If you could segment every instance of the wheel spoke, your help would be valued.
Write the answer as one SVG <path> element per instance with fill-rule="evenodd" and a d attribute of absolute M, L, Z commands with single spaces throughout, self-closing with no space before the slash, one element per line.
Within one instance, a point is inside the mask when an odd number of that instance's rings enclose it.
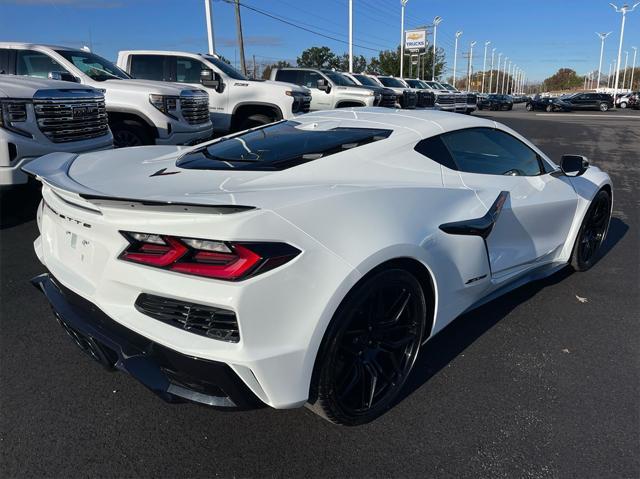
<path fill-rule="evenodd" d="M 339 386 L 340 391 L 339 396 L 344 397 L 350 393 L 362 378 L 363 367 L 361 361 L 358 360 L 353 362 L 348 375 L 345 376 L 350 379 L 347 385 L 343 387 Z"/>
<path fill-rule="evenodd" d="M 411 293 L 404 288 L 401 293 L 395 301 L 389 312 L 385 314 L 385 318 L 391 318 L 387 321 L 384 321 L 384 324 L 389 323 L 397 323 L 400 319 L 404 312 L 411 298 Z"/>
<path fill-rule="evenodd" d="M 366 371 L 369 373 L 370 379 L 370 383 L 369 391 L 368 400 L 365 404 L 366 409 L 372 406 L 378 380 L 378 375 L 375 369 L 370 364 L 366 363 L 364 366 Z"/>
<path fill-rule="evenodd" d="M 385 340 L 380 342 L 381 349 L 388 351 L 392 351 L 393 352 L 410 343 L 413 342 L 414 338 L 410 336 L 406 336 L 397 340 Z"/>

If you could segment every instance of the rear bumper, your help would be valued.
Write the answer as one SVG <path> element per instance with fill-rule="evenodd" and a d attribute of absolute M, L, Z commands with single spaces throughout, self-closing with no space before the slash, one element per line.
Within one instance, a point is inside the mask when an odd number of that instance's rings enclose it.
<path fill-rule="evenodd" d="M 180 402 L 189 401 L 219 407 L 249 409 L 264 405 L 250 390 L 227 364 L 188 356 L 154 342 L 136 333 L 113 320 L 93 304 L 62 285 L 49 274 L 42 274 L 32 279 L 32 284 L 42 291 L 52 307 L 58 321 L 81 349 L 108 369 L 117 369 L 128 373 L 167 402 Z"/>

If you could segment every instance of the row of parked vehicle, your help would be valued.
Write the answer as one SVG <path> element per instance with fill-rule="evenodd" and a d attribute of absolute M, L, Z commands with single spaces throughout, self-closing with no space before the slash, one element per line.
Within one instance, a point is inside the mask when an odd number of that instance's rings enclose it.
<path fill-rule="evenodd" d="M 591 110 L 598 110 L 604 112 L 609 111 L 614 105 L 613 96 L 607 93 L 579 92 L 555 97 L 536 95 L 527 102 L 526 109 L 530 111 L 542 110 L 548 112 Z"/>
<path fill-rule="evenodd" d="M 476 109 L 477 96 L 459 91 L 449 84 L 360 73 L 356 74 L 314 68 L 284 68 L 272 70 L 270 81 L 252 81 L 215 55 L 168 51 L 121 51 L 115 64 L 85 49 L 23 43 L 2 42 L 0 50 L 0 185 L 25 183 L 28 179 L 20 169 L 27 161 L 52 151 L 81 152 L 108 148 L 147 145 L 186 145 L 199 143 L 217 135 L 238 131 L 284 119 L 313 110 L 363 106 L 376 106 L 394 108 L 432 108 L 468 114 Z"/>

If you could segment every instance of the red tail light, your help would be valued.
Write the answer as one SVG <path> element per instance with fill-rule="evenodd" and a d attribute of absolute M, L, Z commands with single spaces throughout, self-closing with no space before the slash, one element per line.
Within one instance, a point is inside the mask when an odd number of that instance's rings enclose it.
<path fill-rule="evenodd" d="M 241 280 L 267 271 L 288 262 L 299 254 L 299 250 L 285 243 L 276 243 L 258 242 L 254 243 L 240 242 L 226 242 L 188 238 L 181 238 L 165 235 L 129 232 L 121 232 L 129 243 L 118 259 L 165 269 L 186 274 L 233 281 Z"/>

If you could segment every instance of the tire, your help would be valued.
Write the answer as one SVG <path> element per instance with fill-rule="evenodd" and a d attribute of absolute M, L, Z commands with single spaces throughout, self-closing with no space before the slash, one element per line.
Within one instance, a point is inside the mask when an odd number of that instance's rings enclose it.
<path fill-rule="evenodd" d="M 508 111 L 512 111 L 513 109 L 513 105 L 509 105 L 508 107 Z"/>
<path fill-rule="evenodd" d="M 349 293 L 336 312 L 326 332 L 317 357 L 312 380 L 309 409 L 333 423 L 350 426 L 368 423 L 385 413 L 395 402 L 414 365 L 425 330 L 427 310 L 425 295 L 419 282 L 414 275 L 403 269 L 389 268 L 374 274 L 360 283 Z"/>
<path fill-rule="evenodd" d="M 628 105 L 627 106 L 627 102 L 621 102 L 619 105 L 620 108 L 622 109 L 626 109 Z"/>
<path fill-rule="evenodd" d="M 552 112 L 553 110 L 553 106 L 549 104 L 549 105 L 546 106 L 545 109 L 546 112 Z"/>
<path fill-rule="evenodd" d="M 248 116 L 239 123 L 239 131 L 241 131 L 252 128 L 268 124 L 273 122 L 274 120 L 270 117 L 266 115 L 262 114 L 256 114 Z"/>
<path fill-rule="evenodd" d="M 600 190 L 594 198 L 586 213 L 576 239 L 573 249 L 570 263 L 574 270 L 579 271 L 586 271 L 594 265 L 598 258 L 599 249 L 606 236 L 608 231 L 611 212 L 611 197 L 608 192 L 604 190 Z"/>
<path fill-rule="evenodd" d="M 481 104 L 477 104 L 479 105 L 477 106 L 478 110 L 483 110 L 483 106 Z"/>
<path fill-rule="evenodd" d="M 529 104 L 526 105 L 526 110 L 530 112 L 531 111 L 533 111 L 533 105 Z"/>
<path fill-rule="evenodd" d="M 607 103 L 600 103 L 599 108 L 600 111 L 605 112 L 609 110 L 609 107 Z"/>
<path fill-rule="evenodd" d="M 116 122 L 110 126 L 114 139 L 114 147 L 117 148 L 150 145 L 154 143 L 145 126 L 138 122 L 133 120 L 124 120 Z"/>

